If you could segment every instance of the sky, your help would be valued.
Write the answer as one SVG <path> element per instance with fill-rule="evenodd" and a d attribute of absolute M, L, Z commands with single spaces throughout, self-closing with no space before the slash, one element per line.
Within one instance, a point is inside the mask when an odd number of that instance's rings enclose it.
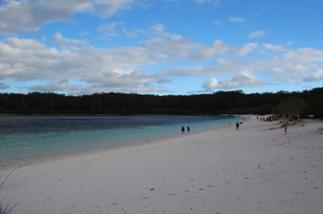
<path fill-rule="evenodd" d="M 300 91 L 323 86 L 323 0 L 161 0 L 0 0 L 0 92 L 26 93 L 33 92 L 51 92 L 75 95 L 109 92 L 115 92 L 166 95 L 213 93 L 219 91 L 242 90 L 246 93 L 288 91 Z"/>

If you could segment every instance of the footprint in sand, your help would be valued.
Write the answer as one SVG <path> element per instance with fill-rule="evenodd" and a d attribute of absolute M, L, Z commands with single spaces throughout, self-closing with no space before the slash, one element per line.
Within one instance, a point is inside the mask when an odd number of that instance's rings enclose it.
<path fill-rule="evenodd" d="M 295 190 L 294 195 L 304 195 L 304 192 L 300 191 L 302 192 L 296 191 Z"/>
<path fill-rule="evenodd" d="M 129 213 L 126 211 L 128 210 L 126 210 L 123 208 L 121 208 L 121 211 L 125 214 Z"/>
<path fill-rule="evenodd" d="M 148 197 L 144 196 L 139 199 L 141 199 L 145 200 L 150 198 Z"/>

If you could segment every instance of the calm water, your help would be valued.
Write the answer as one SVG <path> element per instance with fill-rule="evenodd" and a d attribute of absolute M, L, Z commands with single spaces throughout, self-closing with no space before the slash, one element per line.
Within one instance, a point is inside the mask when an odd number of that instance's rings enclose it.
<path fill-rule="evenodd" d="M 193 133 L 204 129 L 235 122 L 241 119 L 234 116 L 223 116 L 219 117 L 203 116 L 104 116 L 100 117 L 80 116 L 58 116 L 52 117 L 36 116 L 0 116 L 0 166 L 21 162 L 24 163 L 36 159 L 87 151 L 95 149 L 105 149 L 113 146 L 150 141 L 164 137 L 175 136 L 179 134 L 181 126 L 190 126 Z"/>

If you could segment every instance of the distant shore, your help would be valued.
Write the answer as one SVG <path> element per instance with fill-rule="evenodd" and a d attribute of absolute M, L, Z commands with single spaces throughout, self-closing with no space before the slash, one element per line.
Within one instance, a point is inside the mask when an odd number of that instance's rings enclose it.
<path fill-rule="evenodd" d="M 323 130 L 323 122 L 318 120 L 306 120 L 301 123 L 288 127 L 288 132 L 284 133 L 277 122 L 261 122 L 254 117 L 242 123 L 238 131 L 234 128 L 234 124 L 224 127 L 206 130 L 192 134 L 179 135 L 177 137 L 105 151 L 82 154 L 43 162 L 39 162 L 19 168 L 10 176 L 0 193 L 1 197 L 5 195 L 12 203 L 17 204 L 13 213 L 32 213 L 36 214 L 51 213 L 161 213 L 198 213 L 202 214 L 215 213 L 239 213 L 258 214 L 281 213 L 304 213 L 319 214 L 323 209 L 322 201 L 323 189 L 323 146 L 322 142 Z M 2 170 L 0 176 L 6 175 L 11 170 Z"/>

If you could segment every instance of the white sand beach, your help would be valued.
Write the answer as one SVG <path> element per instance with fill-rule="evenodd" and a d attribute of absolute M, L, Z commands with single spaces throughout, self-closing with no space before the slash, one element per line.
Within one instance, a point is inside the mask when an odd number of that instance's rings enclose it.
<path fill-rule="evenodd" d="M 16 169 L 10 176 L 0 191 L 0 197 L 15 206 L 13 213 L 18 214 L 73 214 L 163 214 L 272 214 L 276 213 L 293 214 L 305 213 L 316 214 L 323 214 L 323 122 L 311 120 L 289 127 L 288 133 L 284 134 L 282 129 L 278 128 L 277 122 L 259 122 L 254 117 L 244 123 L 238 131 L 233 126 L 214 129 L 192 134 L 181 135 L 177 137 L 161 141 L 87 154 L 36 163 Z M 2 178 L 11 171 L 7 169 L 0 172 Z"/>

